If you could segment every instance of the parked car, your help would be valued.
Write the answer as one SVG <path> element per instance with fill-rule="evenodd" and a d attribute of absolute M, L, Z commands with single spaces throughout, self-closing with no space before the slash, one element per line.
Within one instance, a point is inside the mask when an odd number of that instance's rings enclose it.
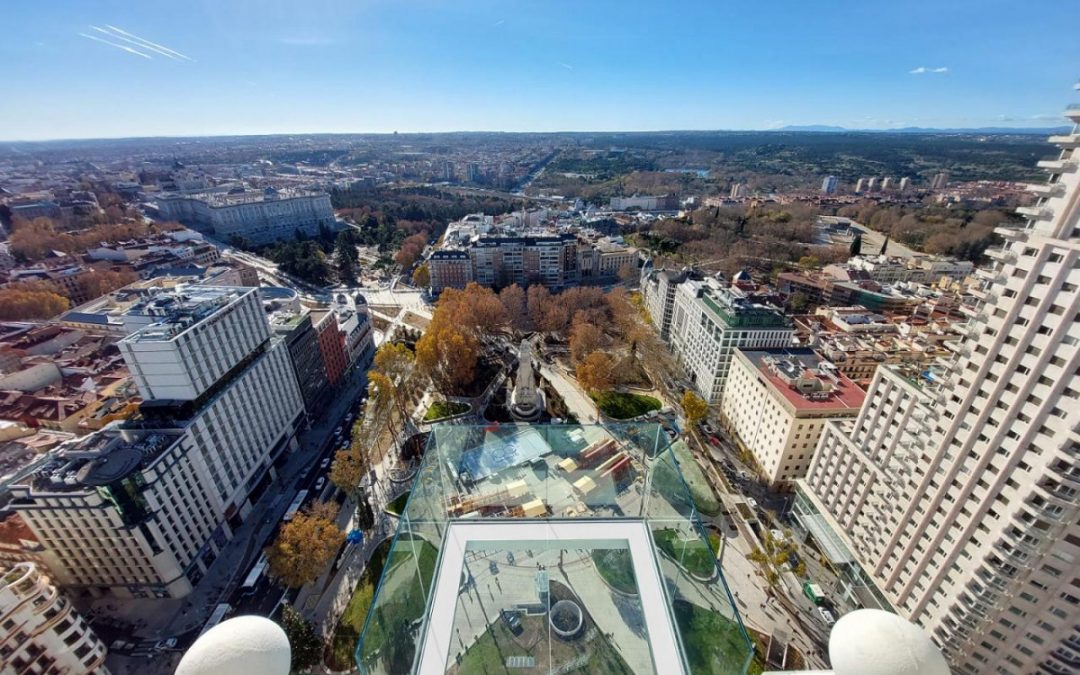
<path fill-rule="evenodd" d="M 315 485 L 315 490 L 318 491 L 322 490 L 326 484 L 326 476 L 320 476 Z"/>
<path fill-rule="evenodd" d="M 758 505 L 757 501 L 753 498 L 747 498 L 746 501 L 749 506 L 756 511 L 758 509 Z"/>
<path fill-rule="evenodd" d="M 330 465 L 331 459 L 332 458 L 328 457 L 322 460 L 320 464 L 320 469 L 324 470 Z"/>
<path fill-rule="evenodd" d="M 711 436 L 715 434 L 715 430 L 711 425 L 706 422 L 701 423 L 701 428 L 707 435 Z"/>
<path fill-rule="evenodd" d="M 820 616 L 827 626 L 831 626 L 835 624 L 836 620 L 833 614 L 827 609 L 823 607 L 817 607 L 817 611 Z"/>
<path fill-rule="evenodd" d="M 171 638 L 160 640 L 155 644 L 154 648 L 158 650 L 165 650 L 175 648 L 177 642 L 177 638 L 171 636 Z"/>

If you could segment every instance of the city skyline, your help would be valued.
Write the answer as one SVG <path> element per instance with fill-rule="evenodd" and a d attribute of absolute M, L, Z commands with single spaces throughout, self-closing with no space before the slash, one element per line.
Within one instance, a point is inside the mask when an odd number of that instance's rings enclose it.
<path fill-rule="evenodd" d="M 768 129 L 794 125 L 833 125 L 859 129 L 1019 127 L 1049 127 L 1059 124 L 1058 101 L 1075 74 L 1068 68 L 1080 54 L 1064 23 L 1054 24 L 1037 15 L 1014 13 L 1007 3 L 925 3 L 869 8 L 846 2 L 829 7 L 737 8 L 696 4 L 677 14 L 657 4 L 633 8 L 612 4 L 500 7 L 492 3 L 365 5 L 327 0 L 298 6 L 241 2 L 168 9 L 105 2 L 92 8 L 70 2 L 46 7 L 22 2 L 4 12 L 12 37 L 0 50 L 11 67 L 9 85 L 23 103 L 0 112 L 4 140 L 291 133 L 724 129 Z"/>

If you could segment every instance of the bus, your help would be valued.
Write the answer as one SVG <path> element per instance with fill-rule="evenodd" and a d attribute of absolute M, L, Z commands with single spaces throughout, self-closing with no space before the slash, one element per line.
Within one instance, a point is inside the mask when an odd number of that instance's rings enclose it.
<path fill-rule="evenodd" d="M 298 492 L 292 503 L 291 503 L 282 520 L 285 522 L 291 521 L 299 510 L 307 496 L 309 491 L 305 489 Z"/>
<path fill-rule="evenodd" d="M 255 565 L 251 569 L 245 580 L 241 586 L 241 590 L 245 592 L 251 591 L 258 582 L 267 569 L 268 561 L 266 554 L 262 553 Z"/>
<path fill-rule="evenodd" d="M 222 603 L 217 605 L 209 618 L 203 627 L 198 637 L 200 637 L 223 620 L 226 615 L 232 610 L 232 606 L 227 603 Z"/>

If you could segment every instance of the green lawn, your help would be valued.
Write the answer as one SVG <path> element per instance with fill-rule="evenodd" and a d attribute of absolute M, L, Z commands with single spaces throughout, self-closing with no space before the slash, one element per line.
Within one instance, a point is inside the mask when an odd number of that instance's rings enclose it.
<path fill-rule="evenodd" d="M 720 502 L 714 493 L 705 474 L 693 456 L 685 442 L 681 440 L 672 445 L 672 450 L 678 460 L 681 473 L 689 488 L 696 507 L 702 513 L 711 517 L 719 514 L 721 509 Z"/>
<path fill-rule="evenodd" d="M 686 570 L 700 577 L 711 577 L 716 571 L 715 552 L 704 540 L 697 538 L 683 540 L 675 529 L 663 529 L 653 533 L 657 546 L 682 565 Z"/>
<path fill-rule="evenodd" d="M 682 600 L 674 600 L 673 607 L 676 620 L 689 664 L 691 672 L 704 675 L 725 675 L 729 673 L 740 672 L 752 654 L 752 660 L 747 671 L 748 675 L 760 675 L 764 670 L 764 664 L 754 652 L 749 640 L 737 622 L 709 609 L 703 608 Z"/>
<path fill-rule="evenodd" d="M 369 608 L 376 585 L 382 572 L 391 542 L 388 540 L 376 547 L 358 584 L 334 631 L 327 665 L 334 670 L 345 670 L 353 665 L 353 654 Z"/>
<path fill-rule="evenodd" d="M 385 510 L 396 515 L 401 515 L 406 507 L 411 492 L 407 491 L 387 504 Z"/>
<path fill-rule="evenodd" d="M 427 598 L 420 597 L 419 584 L 409 578 L 403 581 L 401 577 L 415 576 L 415 572 L 409 573 L 410 565 L 406 565 L 413 557 L 413 552 L 403 547 L 409 543 L 401 540 L 392 560 L 388 561 L 391 541 L 387 540 L 376 548 L 333 634 L 327 665 L 333 670 L 345 670 L 355 666 L 354 655 L 358 641 L 371 605 L 376 587 L 385 568 L 389 567 L 384 584 L 384 593 L 389 593 L 387 600 L 394 602 L 394 606 L 411 607 L 413 613 L 422 612 Z M 428 587 L 432 579 L 438 552 L 430 543 L 423 541 L 419 549 L 418 562 L 421 576 L 424 580 L 424 588 Z M 379 625 L 373 624 L 366 646 L 369 653 L 379 647 L 385 638 Z"/>
<path fill-rule="evenodd" d="M 592 559 L 599 573 L 608 584 L 615 589 L 622 592 L 636 595 L 638 591 L 630 551 L 626 549 L 597 549 L 592 552 Z"/>
<path fill-rule="evenodd" d="M 439 551 L 433 545 L 421 538 L 416 538 L 416 546 L 409 541 L 409 535 L 402 535 L 398 539 L 391 558 L 387 562 L 379 596 L 380 602 L 365 633 L 364 650 L 365 658 L 378 654 L 381 662 L 392 672 L 404 672 L 411 669 L 414 652 L 414 639 L 409 625 L 423 617 Z"/>
<path fill-rule="evenodd" d="M 654 410 L 660 410 L 661 402 L 654 397 L 626 392 L 608 391 L 606 392 L 589 394 L 600 408 L 602 413 L 614 419 L 627 419 L 639 416 Z"/>
<path fill-rule="evenodd" d="M 570 672 L 592 675 L 632 675 L 633 671 L 606 637 L 601 635 L 590 641 L 581 640 L 565 641 L 553 636 L 548 632 L 547 615 L 537 616 L 526 616 L 522 618 L 523 634 L 519 637 L 513 635 L 501 620 L 496 620 L 482 636 L 466 650 L 459 664 L 452 661 L 447 671 L 449 675 L 514 675 L 525 671 L 517 669 L 508 669 L 505 664 L 508 656 L 534 656 L 537 665 L 528 672 L 550 672 L 580 657 L 586 659 L 583 665 Z"/>
<path fill-rule="evenodd" d="M 467 403 L 453 401 L 437 400 L 431 404 L 424 416 L 424 421 L 430 421 L 464 413 L 470 409 Z"/>

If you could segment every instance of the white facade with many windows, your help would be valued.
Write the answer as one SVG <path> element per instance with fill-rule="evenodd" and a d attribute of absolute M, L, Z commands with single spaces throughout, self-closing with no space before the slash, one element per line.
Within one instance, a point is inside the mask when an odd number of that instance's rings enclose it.
<path fill-rule="evenodd" d="M 166 339 L 185 370 L 177 376 L 178 387 L 160 386 L 166 376 L 143 369 L 146 399 L 137 419 L 56 448 L 13 486 L 10 505 L 59 562 L 55 575 L 62 584 L 82 587 L 93 593 L 109 592 L 128 597 L 180 597 L 191 591 L 251 509 L 253 492 L 256 498 L 275 477 L 273 463 L 296 444 L 295 435 L 302 422 L 303 402 L 285 344 L 278 338 L 271 339 L 255 290 L 213 289 L 222 292 L 209 310 L 183 329 L 189 340 Z M 128 338 L 127 344 L 154 343 L 190 317 L 190 307 L 185 307 Z M 224 373 L 206 387 L 202 378 L 207 372 Z M 257 309 L 258 326 L 249 326 L 249 306 Z M 136 350 L 129 364 L 133 371 L 145 354 Z M 242 346 L 221 344 L 233 335 Z"/>
<path fill-rule="evenodd" d="M 749 302 L 740 296 L 737 289 L 724 287 L 717 279 L 708 278 L 703 280 L 690 279 L 678 285 L 675 293 L 670 333 L 671 349 L 682 363 L 699 394 L 711 404 L 719 404 L 734 351 L 738 347 L 753 348 L 783 347 L 791 345 L 793 329 L 787 320 L 779 311 Z"/>
<path fill-rule="evenodd" d="M 106 655 L 105 646 L 71 604 L 33 563 L 20 563 L 0 569 L 0 672 L 7 673 L 53 675 L 109 675 L 104 663 Z"/>
<path fill-rule="evenodd" d="M 943 364 L 946 373 L 940 386 L 907 379 L 892 366 L 879 367 L 863 410 L 852 426 L 829 423 L 806 482 L 807 490 L 837 526 L 865 571 L 898 612 L 929 630 L 958 673 L 1076 673 L 1080 666 L 1080 352 L 1080 132 L 1051 139 L 1062 147 L 1059 159 L 1039 163 L 1052 174 L 1048 184 L 1032 186 L 1039 202 L 1019 211 L 1030 218 L 1023 228 L 998 228 L 1007 243 L 989 254 L 997 262 L 979 275 L 985 280 L 966 335 L 953 345 L 956 357 Z M 1071 109 L 1068 116 L 1080 124 L 1080 110 Z"/>

